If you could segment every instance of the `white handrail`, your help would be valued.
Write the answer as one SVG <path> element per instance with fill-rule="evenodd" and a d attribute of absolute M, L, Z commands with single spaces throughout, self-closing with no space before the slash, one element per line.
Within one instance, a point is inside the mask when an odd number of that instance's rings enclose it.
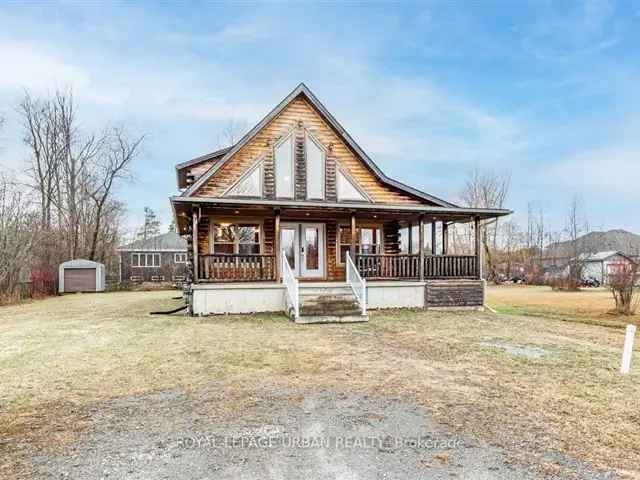
<path fill-rule="evenodd" d="M 299 287 L 298 282 L 289 264 L 284 249 L 281 254 L 282 262 L 282 279 L 286 289 L 289 299 L 294 310 L 294 318 L 299 319 Z"/>
<path fill-rule="evenodd" d="M 359 272 L 350 256 L 349 252 L 346 252 L 346 279 L 347 283 L 351 288 L 355 295 L 362 310 L 362 315 L 367 315 L 366 283 L 366 280 L 362 278 Z"/>

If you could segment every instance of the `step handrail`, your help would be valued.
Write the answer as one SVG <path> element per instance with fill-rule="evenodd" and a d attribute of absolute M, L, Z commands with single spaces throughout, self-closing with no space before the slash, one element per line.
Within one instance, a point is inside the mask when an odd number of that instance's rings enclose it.
<path fill-rule="evenodd" d="M 358 270 L 350 256 L 349 252 L 346 252 L 346 279 L 347 283 L 351 288 L 362 310 L 362 315 L 367 315 L 367 310 L 366 285 L 366 280 L 362 278 Z"/>
<path fill-rule="evenodd" d="M 281 256 L 282 260 L 282 279 L 286 289 L 286 291 L 294 311 L 294 317 L 297 321 L 299 317 L 299 285 L 298 280 L 295 276 L 288 261 L 284 249 Z"/>

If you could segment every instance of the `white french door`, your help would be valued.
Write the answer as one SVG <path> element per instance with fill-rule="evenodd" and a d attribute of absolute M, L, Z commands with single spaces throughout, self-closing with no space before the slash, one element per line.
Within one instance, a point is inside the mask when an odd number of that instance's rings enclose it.
<path fill-rule="evenodd" d="M 316 278 L 324 276 L 325 268 L 325 225 L 321 223 L 304 223 L 282 222 L 280 232 L 280 247 L 283 251 L 295 275 L 304 278 Z"/>

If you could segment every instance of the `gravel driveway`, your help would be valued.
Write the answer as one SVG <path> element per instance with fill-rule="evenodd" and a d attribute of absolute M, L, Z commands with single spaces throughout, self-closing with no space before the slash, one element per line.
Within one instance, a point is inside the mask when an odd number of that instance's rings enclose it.
<path fill-rule="evenodd" d="M 222 386 L 212 385 L 207 390 L 188 394 L 181 390 L 168 390 L 145 395 L 127 397 L 95 404 L 84 413 L 88 425 L 75 440 L 60 451 L 45 454 L 35 451 L 29 453 L 35 478 L 130 479 L 276 479 L 291 478 L 322 479 L 427 479 L 516 479 L 539 478 L 541 465 L 525 467 L 511 464 L 500 448 L 458 436 L 430 420 L 422 409 L 398 398 L 376 397 L 330 390 L 300 391 L 271 387 L 259 390 L 252 406 L 235 415 L 212 415 L 210 406 L 229 400 Z M 564 464 L 564 471 L 556 478 L 614 478 L 611 474 L 599 473 L 580 463 L 554 457 L 554 462 Z"/>

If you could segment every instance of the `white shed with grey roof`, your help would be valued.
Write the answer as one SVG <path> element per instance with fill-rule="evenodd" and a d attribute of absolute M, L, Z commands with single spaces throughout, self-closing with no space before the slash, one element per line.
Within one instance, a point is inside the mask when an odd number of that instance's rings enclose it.
<path fill-rule="evenodd" d="M 105 267 L 102 263 L 81 259 L 75 259 L 60 264 L 59 269 L 59 293 L 88 292 L 100 292 L 106 290 L 106 271 Z"/>

